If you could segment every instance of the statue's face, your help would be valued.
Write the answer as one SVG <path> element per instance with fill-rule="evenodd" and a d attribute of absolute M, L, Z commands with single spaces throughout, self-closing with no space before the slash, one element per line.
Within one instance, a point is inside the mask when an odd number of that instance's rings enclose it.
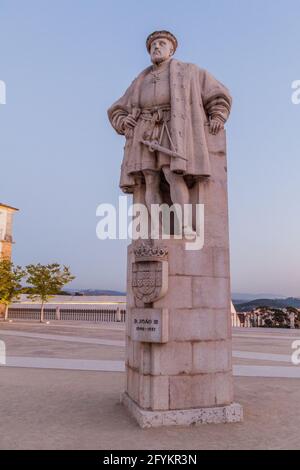
<path fill-rule="evenodd" d="M 158 38 L 154 40 L 153 40 L 150 47 L 150 53 L 151 59 L 154 64 L 158 64 L 163 62 L 168 59 L 172 56 L 174 51 L 172 42 L 169 39 L 165 38 Z"/>

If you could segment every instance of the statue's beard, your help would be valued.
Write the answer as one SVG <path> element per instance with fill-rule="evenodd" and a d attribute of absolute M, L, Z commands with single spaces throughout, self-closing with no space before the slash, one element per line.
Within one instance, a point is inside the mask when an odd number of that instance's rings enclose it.
<path fill-rule="evenodd" d="M 167 59 L 163 57 L 160 55 L 156 55 L 158 56 L 154 56 L 152 59 L 153 64 L 159 64 L 165 61 Z"/>

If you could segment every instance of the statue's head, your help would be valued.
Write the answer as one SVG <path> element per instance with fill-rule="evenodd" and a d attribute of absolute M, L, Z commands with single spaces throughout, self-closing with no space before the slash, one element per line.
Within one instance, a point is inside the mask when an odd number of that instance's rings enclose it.
<path fill-rule="evenodd" d="M 146 41 L 146 46 L 149 53 L 151 57 L 151 59 L 154 64 L 158 64 L 170 58 L 175 52 L 177 48 L 178 44 L 176 37 L 168 31 L 155 31 L 149 35 Z"/>

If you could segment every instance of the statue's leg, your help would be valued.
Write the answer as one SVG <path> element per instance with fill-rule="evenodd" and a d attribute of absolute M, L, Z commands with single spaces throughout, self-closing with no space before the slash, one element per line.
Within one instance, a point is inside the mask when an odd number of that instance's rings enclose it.
<path fill-rule="evenodd" d="M 175 173 L 171 171 L 169 166 L 165 166 L 162 168 L 166 179 L 170 186 L 170 193 L 173 204 L 180 204 L 183 208 L 183 205 L 189 203 L 189 191 L 187 186 L 182 175 Z"/>
<path fill-rule="evenodd" d="M 169 166 L 164 166 L 162 169 L 164 173 L 166 179 L 170 186 L 170 192 L 172 203 L 180 205 L 182 209 L 182 215 L 184 212 L 184 205 L 189 204 L 190 200 L 189 194 L 189 190 L 185 181 L 182 175 L 174 173 L 175 172 L 171 171 Z M 188 237 L 194 237 L 196 234 L 191 225 L 191 222 L 189 223 L 184 220 L 183 223 L 183 233 Z"/>
<path fill-rule="evenodd" d="M 146 186 L 145 199 L 146 204 L 149 214 L 151 214 L 151 205 L 154 204 L 158 204 L 158 205 L 162 204 L 162 198 L 160 192 L 160 177 L 159 172 L 152 170 L 144 170 L 143 172 L 145 179 Z"/>

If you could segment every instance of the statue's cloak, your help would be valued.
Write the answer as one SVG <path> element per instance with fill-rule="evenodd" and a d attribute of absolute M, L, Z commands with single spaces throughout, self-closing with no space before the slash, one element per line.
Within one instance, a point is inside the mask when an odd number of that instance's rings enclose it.
<path fill-rule="evenodd" d="M 209 118 L 218 119 L 225 123 L 230 112 L 232 100 L 228 89 L 205 70 L 198 68 L 195 64 L 185 63 L 172 59 L 170 63 L 171 118 L 169 124 L 172 141 L 178 154 L 184 156 L 187 160 L 172 157 L 170 167 L 172 171 L 181 172 L 186 176 L 198 177 L 211 175 L 209 153 L 205 133 L 205 128 L 209 123 Z M 122 97 L 112 105 L 108 112 L 110 122 L 117 132 L 124 135 L 124 129 L 121 121 L 129 114 L 138 115 L 140 111 L 139 100 L 140 86 L 144 77 L 149 73 L 152 67 L 148 67 L 135 79 Z M 128 188 L 135 186 L 134 173 L 139 171 L 139 162 L 141 151 L 141 143 L 134 133 L 126 141 L 121 171 L 120 188 Z"/>

